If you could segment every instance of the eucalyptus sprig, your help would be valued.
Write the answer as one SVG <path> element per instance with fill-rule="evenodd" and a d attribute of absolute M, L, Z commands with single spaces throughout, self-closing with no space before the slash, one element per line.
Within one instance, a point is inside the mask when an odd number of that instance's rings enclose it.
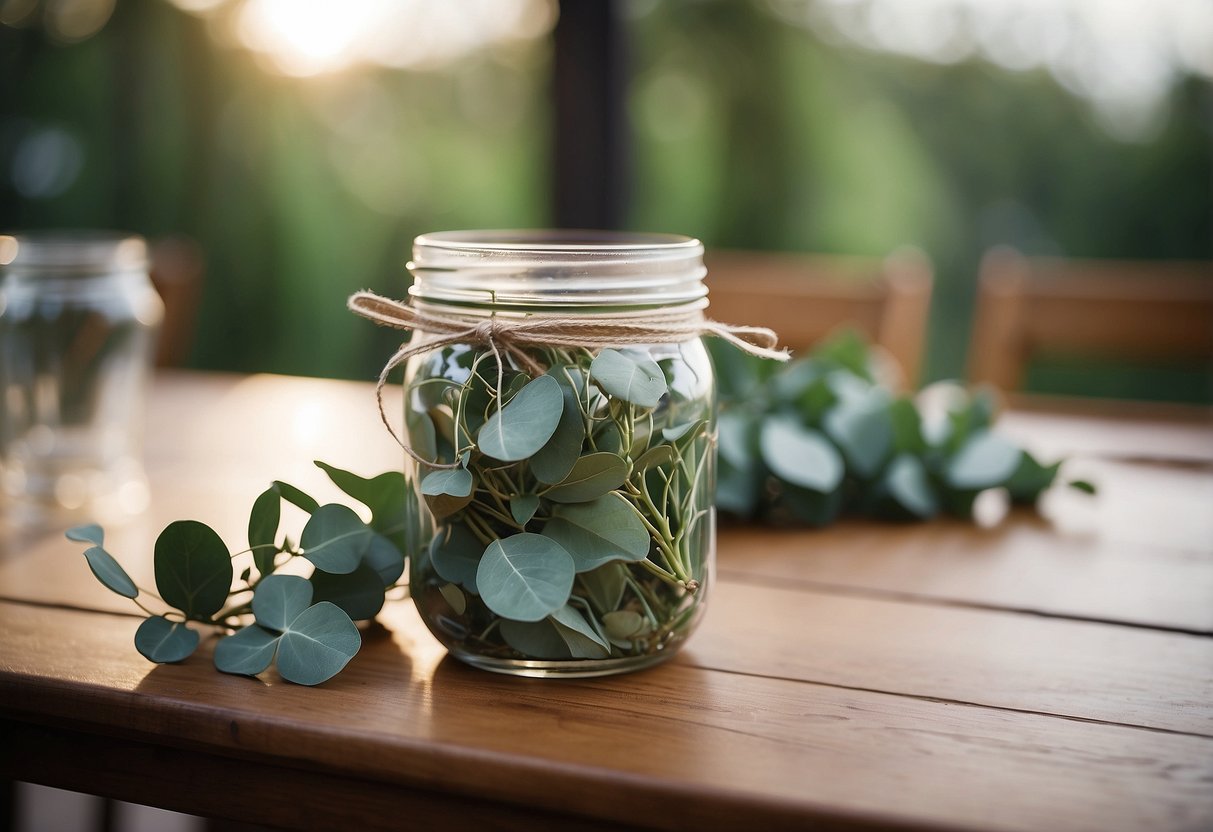
<path fill-rule="evenodd" d="M 374 618 L 404 572 L 404 551 L 417 540 L 416 501 L 402 473 L 391 472 L 369 480 L 317 461 L 337 487 L 370 510 L 371 521 L 366 524 L 352 508 L 336 503 L 323 505 L 294 486 L 276 481 L 254 501 L 248 526 L 248 548 L 232 553 L 213 528 L 189 519 L 171 523 L 159 534 L 153 550 L 156 592 L 139 588 L 105 547 L 104 530 L 94 524 L 69 529 L 67 539 L 91 545 L 83 553 L 93 573 L 105 587 L 131 600 L 148 617 L 135 632 L 135 647 L 154 663 L 181 662 L 198 648 L 201 628 L 220 636 L 214 651 L 214 666 L 226 673 L 256 676 L 274 664 L 283 679 L 305 685 L 320 684 L 339 672 L 358 651 L 362 640 L 353 621 Z M 282 501 L 295 505 L 309 516 L 297 544 L 280 531 Z M 279 572 L 290 563 L 302 560 L 312 567 L 309 578 Z"/>
<path fill-rule="evenodd" d="M 988 489 L 1005 489 L 1014 503 L 1033 504 L 1056 482 L 1062 462 L 1044 463 L 993 430 L 997 405 L 990 391 L 953 389 L 953 400 L 943 412 L 929 413 L 910 397 L 898 396 L 878 381 L 871 350 L 858 334 L 844 333 L 820 345 L 809 357 L 781 366 L 757 360 L 726 345 L 711 344 L 720 393 L 718 508 L 739 517 L 825 526 L 845 512 L 895 520 L 925 520 L 944 512 L 970 519 L 977 496 Z M 1094 486 L 1084 481 L 1071 481 L 1069 486 L 1093 494 Z"/>

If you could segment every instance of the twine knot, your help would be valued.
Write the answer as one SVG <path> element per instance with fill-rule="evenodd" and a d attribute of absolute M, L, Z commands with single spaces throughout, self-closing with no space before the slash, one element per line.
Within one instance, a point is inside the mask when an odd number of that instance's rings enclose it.
<path fill-rule="evenodd" d="M 405 342 L 388 361 L 379 375 L 376 392 L 381 418 L 391 435 L 414 460 L 434 468 L 455 468 L 461 463 L 444 464 L 424 459 L 402 441 L 390 423 L 383 406 L 382 392 L 391 371 L 412 357 L 456 344 L 486 345 L 496 359 L 499 389 L 503 372 L 503 352 L 517 366 L 535 377 L 546 370 L 526 352 L 525 346 L 550 346 L 595 350 L 620 346 L 674 343 L 705 335 L 722 338 L 748 354 L 785 362 L 791 357 L 787 349 L 778 349 L 778 336 L 769 328 L 729 325 L 707 319 L 700 310 L 655 312 L 645 311 L 623 315 L 529 315 L 518 318 L 485 318 L 434 313 L 363 290 L 348 298 L 349 310 L 380 325 L 411 332 L 424 332 L 432 337 L 419 342 Z"/>

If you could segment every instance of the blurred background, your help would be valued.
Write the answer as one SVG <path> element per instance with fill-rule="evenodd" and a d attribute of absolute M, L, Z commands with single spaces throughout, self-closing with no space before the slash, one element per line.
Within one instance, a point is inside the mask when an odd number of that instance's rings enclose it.
<path fill-rule="evenodd" d="M 1213 2 L 1198 0 L 625 0 L 560 4 L 541 0 L 0 0 L 0 230 L 95 227 L 131 230 L 155 240 L 181 235 L 197 244 L 205 261 L 187 367 L 373 379 L 398 339 L 346 313 L 344 299 L 359 287 L 402 297 L 410 239 L 426 230 L 577 225 L 576 186 L 558 146 L 579 136 L 567 120 L 578 105 L 609 122 L 596 188 L 607 190 L 594 224 L 694 235 L 717 248 L 881 257 L 910 244 L 926 254 L 935 274 L 920 382 L 964 375 L 983 256 L 993 245 L 1010 245 L 1027 256 L 1208 262 L 1213 254 Z M 1118 360 L 1033 362 L 1024 385 L 1037 391 L 1213 403 L 1213 372 L 1208 354 L 1164 365 Z M 582 64 L 566 57 L 579 42 L 592 45 Z"/>

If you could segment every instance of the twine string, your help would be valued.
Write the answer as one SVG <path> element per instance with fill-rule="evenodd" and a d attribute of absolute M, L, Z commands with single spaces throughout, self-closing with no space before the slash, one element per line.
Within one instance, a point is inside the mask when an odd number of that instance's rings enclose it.
<path fill-rule="evenodd" d="M 347 307 L 356 314 L 380 325 L 404 331 L 427 333 L 431 338 L 406 342 L 390 357 L 378 377 L 376 393 L 380 416 L 390 434 L 412 459 L 434 468 L 459 468 L 460 462 L 445 464 L 423 458 L 402 440 L 390 423 L 383 405 L 383 391 L 391 371 L 410 358 L 456 344 L 485 345 L 496 359 L 500 394 L 505 356 L 534 377 L 545 371 L 527 352 L 525 347 L 544 346 L 595 349 L 621 346 L 679 342 L 705 335 L 721 338 L 750 355 L 786 362 L 791 356 L 786 349 L 777 349 L 778 337 L 770 328 L 730 325 L 707 319 L 700 309 L 685 313 L 648 314 L 644 313 L 616 318 L 538 315 L 519 318 L 479 318 L 437 314 L 363 290 L 351 295 Z"/>

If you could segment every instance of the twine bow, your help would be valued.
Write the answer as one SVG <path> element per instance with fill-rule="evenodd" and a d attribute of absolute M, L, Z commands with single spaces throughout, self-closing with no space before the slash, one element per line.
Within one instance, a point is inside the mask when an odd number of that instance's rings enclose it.
<path fill-rule="evenodd" d="M 496 359 L 499 388 L 503 371 L 502 353 L 533 376 L 545 371 L 525 350 L 526 346 L 549 346 L 594 349 L 622 346 L 681 342 L 704 334 L 721 338 L 749 354 L 784 362 L 791 358 L 787 349 L 777 349 L 778 337 L 770 328 L 728 325 L 705 318 L 701 310 L 660 314 L 645 313 L 615 317 L 563 316 L 538 315 L 519 318 L 480 318 L 436 314 L 364 290 L 349 297 L 348 308 L 358 315 L 383 326 L 406 331 L 429 333 L 431 339 L 405 342 L 386 363 L 378 378 L 376 394 L 382 421 L 395 440 L 414 460 L 434 468 L 456 468 L 460 463 L 442 464 L 422 458 L 401 440 L 386 416 L 382 396 L 390 372 L 412 357 L 456 344 L 481 344 L 487 346 Z"/>

